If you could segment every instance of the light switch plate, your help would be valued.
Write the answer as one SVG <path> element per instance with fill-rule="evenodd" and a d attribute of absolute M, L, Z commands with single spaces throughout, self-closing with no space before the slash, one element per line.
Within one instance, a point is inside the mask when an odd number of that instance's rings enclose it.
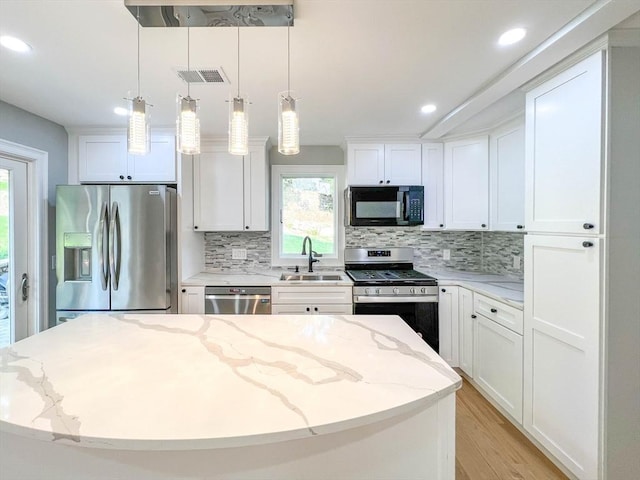
<path fill-rule="evenodd" d="M 443 260 L 450 260 L 450 250 L 448 249 L 443 249 Z"/>
<path fill-rule="evenodd" d="M 513 268 L 517 270 L 520 270 L 521 268 L 521 257 L 518 255 L 514 255 L 513 258 Z"/>
<path fill-rule="evenodd" d="M 246 260 L 247 258 L 247 250 L 245 249 L 232 249 L 232 259 L 239 260 Z"/>

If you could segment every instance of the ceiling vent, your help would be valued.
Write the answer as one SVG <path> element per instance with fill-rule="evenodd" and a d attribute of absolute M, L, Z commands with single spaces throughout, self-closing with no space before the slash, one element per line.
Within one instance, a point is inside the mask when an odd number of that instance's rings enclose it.
<path fill-rule="evenodd" d="M 177 67 L 173 69 L 183 81 L 189 84 L 214 84 L 221 85 L 230 83 L 221 67 L 193 68 L 189 69 L 182 67 Z"/>

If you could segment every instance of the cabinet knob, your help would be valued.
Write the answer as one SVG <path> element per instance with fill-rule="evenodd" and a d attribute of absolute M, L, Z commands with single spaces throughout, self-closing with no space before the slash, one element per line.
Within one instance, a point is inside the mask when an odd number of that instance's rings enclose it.
<path fill-rule="evenodd" d="M 524 225 L 517 225 L 517 227 L 515 228 L 520 229 L 524 229 Z"/>
<path fill-rule="evenodd" d="M 584 223 L 583 226 L 584 229 L 589 230 L 594 228 L 594 225 L 589 223 Z"/>
<path fill-rule="evenodd" d="M 318 311 L 318 307 L 314 307 L 314 311 Z"/>
<path fill-rule="evenodd" d="M 381 180 L 380 179 L 379 184 L 383 184 L 383 180 Z"/>
<path fill-rule="evenodd" d="M 592 247 L 594 244 L 592 242 L 588 241 L 584 241 L 582 244 L 584 248 Z"/>
<path fill-rule="evenodd" d="M 198 229 L 198 226 L 194 226 L 194 229 Z"/>
<path fill-rule="evenodd" d="M 478 317 L 474 314 L 472 314 L 471 317 L 473 319 L 477 318 Z"/>
<path fill-rule="evenodd" d="M 444 227 L 444 224 L 439 224 L 439 227 L 442 227 L 440 228 Z"/>
<path fill-rule="evenodd" d="M 483 228 L 486 228 L 486 224 L 482 223 L 484 224 L 481 224 L 482 229 Z"/>
<path fill-rule="evenodd" d="M 132 178 L 129 174 L 127 177 L 128 180 L 132 180 Z"/>
<path fill-rule="evenodd" d="M 390 180 L 388 180 L 387 179 L 386 184 L 390 184 Z"/>
<path fill-rule="evenodd" d="M 441 289 L 442 292 L 446 292 L 446 289 L 442 288 L 444 289 Z"/>
<path fill-rule="evenodd" d="M 245 229 L 248 230 L 249 228 L 249 226 L 245 226 Z"/>
<path fill-rule="evenodd" d="M 183 288 L 181 291 L 182 293 L 186 293 L 186 289 Z"/>
<path fill-rule="evenodd" d="M 120 175 L 119 178 L 122 180 L 124 180 L 124 175 Z"/>
<path fill-rule="evenodd" d="M 489 310 L 493 313 L 497 313 L 497 309 L 493 308 L 492 308 Z"/>
<path fill-rule="evenodd" d="M 309 312 L 310 310 L 310 308 L 308 307 L 306 307 L 306 311 Z"/>

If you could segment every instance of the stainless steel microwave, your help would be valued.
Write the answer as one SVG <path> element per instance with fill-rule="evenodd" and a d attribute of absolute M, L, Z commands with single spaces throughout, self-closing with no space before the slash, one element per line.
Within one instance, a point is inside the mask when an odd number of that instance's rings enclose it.
<path fill-rule="evenodd" d="M 345 189 L 345 225 L 356 226 L 408 226 L 424 224 L 424 186 L 353 186 Z"/>

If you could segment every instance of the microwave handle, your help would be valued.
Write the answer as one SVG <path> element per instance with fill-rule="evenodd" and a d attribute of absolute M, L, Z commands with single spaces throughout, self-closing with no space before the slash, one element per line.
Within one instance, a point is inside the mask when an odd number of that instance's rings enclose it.
<path fill-rule="evenodd" d="M 350 188 L 346 188 L 344 192 L 344 209 L 345 215 L 344 222 L 345 226 L 350 226 L 351 224 L 351 211 L 352 207 L 351 202 L 351 192 Z"/>
<path fill-rule="evenodd" d="M 401 218 L 406 221 L 408 220 L 408 211 L 407 207 L 409 195 L 409 191 L 405 191 L 403 194 L 402 201 L 402 213 Z"/>

